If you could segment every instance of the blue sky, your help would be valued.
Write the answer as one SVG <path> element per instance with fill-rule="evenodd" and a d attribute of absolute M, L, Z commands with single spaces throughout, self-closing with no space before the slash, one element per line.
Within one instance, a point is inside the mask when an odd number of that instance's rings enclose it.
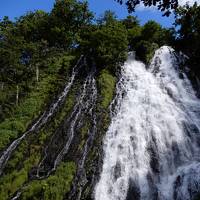
<path fill-rule="evenodd" d="M 41 9 L 47 11 L 47 12 L 51 10 L 53 6 L 55 0 L 0 0 L 0 20 L 1 18 L 2 20 L 3 16 L 8 16 L 12 19 L 19 16 L 24 14 L 28 11 L 33 11 L 37 9 Z M 90 8 L 94 13 L 98 16 L 104 12 L 106 10 L 111 10 L 115 11 L 118 17 L 121 18 L 125 18 L 128 14 L 126 7 L 124 6 L 119 5 L 118 3 L 113 0 L 88 0 Z M 173 21 L 173 16 L 169 17 L 162 17 L 162 13 L 154 9 L 147 9 L 139 8 L 134 15 L 137 15 L 142 24 L 152 19 L 160 23 L 164 26 L 166 27 L 170 27 L 172 25 Z"/>

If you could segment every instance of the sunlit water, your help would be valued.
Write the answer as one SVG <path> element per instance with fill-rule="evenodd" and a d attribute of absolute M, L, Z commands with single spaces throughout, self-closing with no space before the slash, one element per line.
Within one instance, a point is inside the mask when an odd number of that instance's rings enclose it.
<path fill-rule="evenodd" d="M 200 103 L 195 94 L 189 81 L 185 75 L 178 70 L 178 61 L 172 48 L 165 46 L 157 50 L 148 71 L 144 64 L 133 59 L 129 59 L 122 68 L 122 75 L 117 87 L 117 102 L 115 112 L 113 115 L 111 124 L 104 139 L 104 155 L 102 172 L 98 183 L 95 189 L 95 200 L 133 200 L 137 199 L 146 200 L 191 200 L 200 189 L 200 123 Z"/>

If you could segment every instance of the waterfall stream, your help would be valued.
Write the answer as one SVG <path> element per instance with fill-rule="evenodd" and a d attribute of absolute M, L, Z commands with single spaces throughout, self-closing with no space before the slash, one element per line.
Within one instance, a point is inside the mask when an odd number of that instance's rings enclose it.
<path fill-rule="evenodd" d="M 61 124 L 55 132 L 51 138 L 44 151 L 44 155 L 37 167 L 34 171 L 30 172 L 32 179 L 36 179 L 40 180 L 48 178 L 56 169 L 60 163 L 69 151 L 73 149 L 72 144 L 74 137 L 77 137 L 77 129 L 80 129 L 80 125 L 85 119 L 85 115 L 89 115 L 93 125 L 90 131 L 88 129 L 88 137 L 83 149 L 83 151 L 77 167 L 77 176 L 78 182 L 74 181 L 74 187 L 72 191 L 72 195 L 80 196 L 82 191 L 82 187 L 84 186 L 85 176 L 85 170 L 84 166 L 87 155 L 93 142 L 96 131 L 96 112 L 97 90 L 95 77 L 94 75 L 96 71 L 92 69 L 85 79 L 76 99 L 76 104 L 75 104 L 71 113 Z M 21 195 L 28 184 L 28 181 L 18 190 L 12 200 L 20 199 Z M 60 137 L 59 133 L 63 131 L 64 134 L 61 136 L 65 136 L 62 139 L 63 143 L 60 142 Z M 52 149 L 55 141 L 57 148 Z M 81 186 L 77 187 L 77 184 L 81 181 Z M 85 59 L 83 64 L 87 65 Z M 53 156 L 51 152 L 56 152 Z M 77 190 L 79 190 L 77 195 Z"/>
<path fill-rule="evenodd" d="M 200 102 L 195 93 L 189 81 L 184 73 L 180 71 L 178 59 L 173 49 L 169 47 L 165 46 L 156 51 L 149 68 L 147 70 L 144 64 L 131 58 L 127 61 L 122 68 L 121 77 L 117 86 L 117 100 L 111 123 L 104 140 L 104 155 L 102 171 L 94 192 L 95 200 L 159 200 L 191 200 L 200 189 Z"/>
<path fill-rule="evenodd" d="M 70 116 L 67 120 L 68 123 L 65 123 L 69 126 L 64 127 L 64 131 L 66 136 L 66 141 L 64 142 L 64 146 L 59 145 L 61 148 L 57 154 L 53 157 L 51 157 L 52 166 L 51 167 L 47 164 L 49 159 L 48 156 L 53 153 L 50 150 L 53 145 L 54 144 L 52 143 L 56 141 L 56 133 L 51 139 L 45 150 L 45 155 L 41 161 L 38 166 L 37 173 L 37 178 L 42 179 L 49 176 L 57 167 L 60 163 L 69 150 L 71 144 L 74 137 L 76 133 L 76 129 L 83 117 L 82 115 L 85 113 L 91 114 L 91 112 L 93 112 L 97 97 L 96 82 L 93 76 L 95 76 L 93 74 L 89 74 L 86 78 L 80 91 L 80 95 L 77 99 L 77 103 L 76 103 Z M 46 175 L 42 176 L 40 175 L 41 171 L 43 174 L 46 170 Z M 84 165 L 85 156 L 83 155 L 82 162 Z M 86 154 L 87 149 L 82 154 Z"/>
<path fill-rule="evenodd" d="M 81 66 L 81 61 L 83 60 L 84 56 L 81 56 L 77 63 L 74 67 L 72 71 L 72 74 L 69 80 L 66 84 L 63 91 L 62 92 L 56 101 L 50 106 L 48 110 L 44 112 L 38 120 L 32 125 L 30 129 L 26 131 L 23 135 L 12 142 L 2 154 L 0 158 L 0 175 L 1 175 L 6 164 L 13 152 L 18 146 L 20 143 L 26 136 L 34 131 L 36 131 L 42 126 L 47 123 L 47 122 L 52 115 L 53 115 L 60 105 L 64 100 L 68 93 L 74 81 L 75 77 L 78 72 L 78 71 Z"/>

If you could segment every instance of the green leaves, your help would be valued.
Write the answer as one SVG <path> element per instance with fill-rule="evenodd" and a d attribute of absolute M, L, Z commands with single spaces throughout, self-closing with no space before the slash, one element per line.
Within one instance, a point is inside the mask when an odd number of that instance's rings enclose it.
<path fill-rule="evenodd" d="M 178 0 L 115 0 L 121 4 L 125 3 L 127 7 L 129 12 L 134 12 L 137 5 L 142 4 L 147 7 L 153 6 L 157 6 L 157 8 L 163 12 L 165 13 L 162 15 L 169 16 L 171 13 L 171 9 L 176 9 L 178 6 Z"/>
<path fill-rule="evenodd" d="M 100 104 L 102 108 L 107 109 L 113 98 L 115 89 L 116 81 L 117 81 L 115 76 L 112 75 L 109 71 L 104 69 L 104 70 L 101 71 L 100 75 L 99 75 L 97 80 L 98 86 L 100 89 L 101 100 Z"/>
<path fill-rule="evenodd" d="M 85 33 L 80 35 L 80 48 L 83 53 L 86 52 L 90 51 L 90 57 L 91 55 L 94 59 L 99 69 L 109 68 L 111 71 L 115 72 L 116 68 L 115 68 L 118 64 L 122 63 L 126 60 L 128 47 L 128 36 L 127 31 L 125 27 L 121 22 L 116 19 L 114 14 L 110 11 L 106 11 L 104 16 L 99 19 L 98 22 L 100 24 L 91 26 Z"/>
<path fill-rule="evenodd" d="M 92 13 L 88 10 L 88 6 L 87 2 L 81 2 L 74 0 L 57 0 L 52 11 L 50 15 L 50 20 L 51 26 L 50 31 L 53 35 L 52 39 L 50 33 L 50 38 L 51 42 L 62 47 L 67 48 L 71 48 L 72 44 L 76 42 L 78 36 L 84 27 L 90 23 L 93 17 Z"/>
<path fill-rule="evenodd" d="M 154 54 L 155 50 L 157 50 L 159 48 L 158 44 L 149 42 L 150 41 L 141 40 L 141 41 L 137 43 L 136 48 L 136 50 L 137 54 L 136 54 L 139 58 L 139 59 L 148 64 L 152 58 Z"/>
<path fill-rule="evenodd" d="M 149 21 L 143 26 L 142 31 L 142 39 L 146 41 L 157 43 L 160 46 L 162 46 L 166 44 L 169 44 L 170 41 L 172 36 L 171 37 L 171 33 L 169 29 L 164 28 L 159 24 L 154 21 Z"/>
<path fill-rule="evenodd" d="M 114 65 L 117 63 L 122 63 L 126 60 L 127 46 L 128 48 L 127 32 L 123 25 L 120 23 L 115 22 L 117 23 L 110 24 L 105 26 L 103 26 L 98 30 L 92 34 L 92 41 L 93 41 L 92 45 L 94 45 L 93 50 L 94 56 L 97 60 L 99 66 L 100 65 L 104 66 Z"/>
<path fill-rule="evenodd" d="M 66 162 L 68 163 L 61 163 L 61 164 L 56 171 L 54 175 L 50 176 L 45 180 L 38 181 L 34 181 L 27 187 L 26 187 L 24 192 L 22 193 L 21 198 L 22 200 L 33 199 L 41 199 L 41 198 L 45 200 L 61 200 L 63 199 L 65 194 L 70 190 L 71 183 L 73 179 L 73 177 L 75 173 L 76 168 L 75 163 L 71 162 Z"/>
<path fill-rule="evenodd" d="M 191 8 L 187 5 L 183 7 L 179 7 L 175 14 L 176 16 L 176 20 L 175 24 L 177 29 L 177 38 L 176 45 L 178 49 L 180 49 L 189 56 L 189 62 L 188 64 L 191 68 L 195 75 L 196 76 L 200 78 L 199 62 L 200 58 L 200 6 L 198 6 L 196 2 Z"/>
<path fill-rule="evenodd" d="M 161 46 L 168 44 L 169 45 L 171 44 L 174 38 L 173 37 L 172 30 L 163 28 L 162 26 L 154 21 L 149 21 L 143 26 L 139 25 L 139 23 L 136 17 L 133 17 L 129 16 L 124 20 L 122 21 L 125 25 L 127 29 L 128 33 L 128 37 L 129 47 L 130 50 L 136 51 L 136 56 L 141 60 L 146 63 L 150 63 L 149 62 L 153 55 L 155 50 Z"/>

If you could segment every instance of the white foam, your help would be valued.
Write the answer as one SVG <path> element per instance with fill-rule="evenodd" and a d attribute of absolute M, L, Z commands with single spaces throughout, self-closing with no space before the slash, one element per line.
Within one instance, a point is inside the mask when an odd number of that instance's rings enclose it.
<path fill-rule="evenodd" d="M 200 111 L 200 103 L 196 96 L 188 79 L 184 75 L 184 79 L 179 78 L 178 66 L 176 60 L 173 49 L 165 46 L 156 51 L 156 52 L 149 69 L 147 70 L 144 64 L 135 60 L 128 60 L 122 68 L 122 77 L 118 84 L 117 88 L 118 104 L 117 102 L 116 113 L 113 118 L 104 140 L 104 148 L 105 156 L 103 162 L 103 167 L 100 179 L 95 189 L 95 200 L 125 200 L 128 192 L 130 180 L 134 183 L 135 187 L 140 193 L 140 199 L 149 200 L 156 198 L 162 200 L 172 200 L 176 194 L 179 200 L 186 200 L 191 198 L 191 194 L 188 191 L 188 183 L 194 181 L 200 182 L 200 178 L 194 176 L 195 172 L 199 174 L 200 168 L 200 164 L 198 160 L 199 148 L 197 141 L 199 134 L 200 121 L 196 111 Z M 176 180 L 180 175 L 180 186 L 175 187 Z M 190 188 L 195 193 L 200 188 L 192 187 L 190 183 Z M 157 171 L 152 169 L 151 162 Z"/>

